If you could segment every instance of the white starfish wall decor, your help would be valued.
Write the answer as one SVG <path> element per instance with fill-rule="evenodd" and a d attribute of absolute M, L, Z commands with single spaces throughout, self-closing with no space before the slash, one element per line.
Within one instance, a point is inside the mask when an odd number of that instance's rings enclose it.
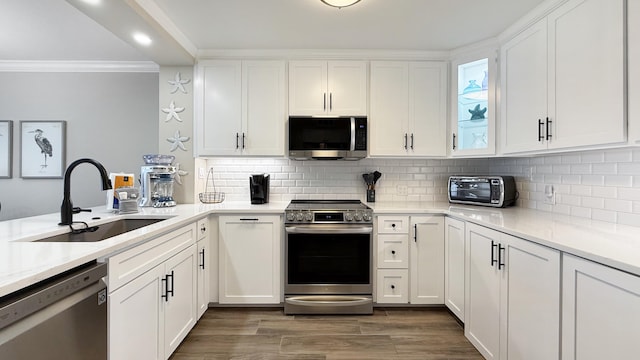
<path fill-rule="evenodd" d="M 175 181 L 179 184 L 182 185 L 182 178 L 180 177 L 187 176 L 189 173 L 186 171 L 181 169 L 180 166 L 181 166 L 179 162 L 174 165 L 175 169 L 175 173 L 174 177 Z"/>
<path fill-rule="evenodd" d="M 190 137 L 186 136 L 181 136 L 180 134 L 180 130 L 176 130 L 174 137 L 167 138 L 166 140 L 171 143 L 170 147 L 170 151 L 172 152 L 176 150 L 178 148 L 182 149 L 183 151 L 187 151 L 186 147 L 185 147 L 184 143 L 190 140 Z"/>
<path fill-rule="evenodd" d="M 170 92 L 171 94 L 176 93 L 179 89 L 182 93 L 187 94 L 187 90 L 183 87 L 190 82 L 190 79 L 181 79 L 181 77 L 180 72 L 177 72 L 175 76 L 174 80 L 168 80 L 168 82 L 171 86 Z"/>
<path fill-rule="evenodd" d="M 177 121 L 182 122 L 182 120 L 178 114 L 182 112 L 186 109 L 183 107 L 177 107 L 176 108 L 174 100 L 173 102 L 172 100 L 168 108 L 162 108 L 161 111 L 167 114 L 165 121 L 166 122 L 170 121 L 171 119 L 175 118 Z"/>

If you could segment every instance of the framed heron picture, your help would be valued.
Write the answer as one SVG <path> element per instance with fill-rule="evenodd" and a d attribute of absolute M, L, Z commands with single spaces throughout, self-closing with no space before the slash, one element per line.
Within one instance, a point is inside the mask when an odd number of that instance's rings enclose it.
<path fill-rule="evenodd" d="M 12 128 L 13 122 L 6 120 L 4 121 L 0 121 L 0 178 L 12 178 L 12 137 L 13 133 Z"/>
<path fill-rule="evenodd" d="M 65 166 L 66 142 L 66 121 L 21 121 L 21 178 L 62 178 Z"/>

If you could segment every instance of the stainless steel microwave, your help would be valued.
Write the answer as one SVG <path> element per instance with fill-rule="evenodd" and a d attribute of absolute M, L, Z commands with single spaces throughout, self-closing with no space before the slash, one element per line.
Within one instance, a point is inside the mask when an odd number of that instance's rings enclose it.
<path fill-rule="evenodd" d="M 311 159 L 322 160 L 358 160 L 366 157 L 368 140 L 367 136 L 367 117 L 311 117 L 291 116 L 288 123 L 289 133 L 289 158 L 296 160 L 307 160 Z"/>
<path fill-rule="evenodd" d="M 514 204 L 518 196 L 515 181 L 512 176 L 449 176 L 448 191 L 449 202 L 454 203 L 470 204 L 497 207 L 506 207 Z"/>

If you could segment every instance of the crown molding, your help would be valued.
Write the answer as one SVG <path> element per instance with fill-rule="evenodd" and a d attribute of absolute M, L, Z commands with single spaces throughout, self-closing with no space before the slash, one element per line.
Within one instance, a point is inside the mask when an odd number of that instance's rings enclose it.
<path fill-rule="evenodd" d="M 204 49 L 198 51 L 197 60 L 226 59 L 267 59 L 290 60 L 360 60 L 448 60 L 450 56 L 449 51 L 392 50 L 386 49 L 373 49 L 353 50 L 331 49 Z"/>
<path fill-rule="evenodd" d="M 151 72 L 159 72 L 159 65 L 150 61 L 38 61 L 30 60 L 26 61 L 12 60 L 0 60 L 0 72 L 134 72 L 138 73 Z"/>

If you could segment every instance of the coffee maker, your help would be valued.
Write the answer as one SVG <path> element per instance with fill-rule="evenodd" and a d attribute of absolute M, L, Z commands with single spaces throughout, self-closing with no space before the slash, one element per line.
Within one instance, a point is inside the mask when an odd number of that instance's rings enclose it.
<path fill-rule="evenodd" d="M 269 202 L 269 194 L 270 174 L 255 174 L 250 176 L 249 181 L 251 204 L 264 204 Z"/>
<path fill-rule="evenodd" d="M 170 165 L 145 165 L 141 167 L 140 181 L 141 182 L 139 206 L 144 207 L 171 207 L 177 205 L 173 198 L 173 188 L 175 172 L 175 167 Z"/>

